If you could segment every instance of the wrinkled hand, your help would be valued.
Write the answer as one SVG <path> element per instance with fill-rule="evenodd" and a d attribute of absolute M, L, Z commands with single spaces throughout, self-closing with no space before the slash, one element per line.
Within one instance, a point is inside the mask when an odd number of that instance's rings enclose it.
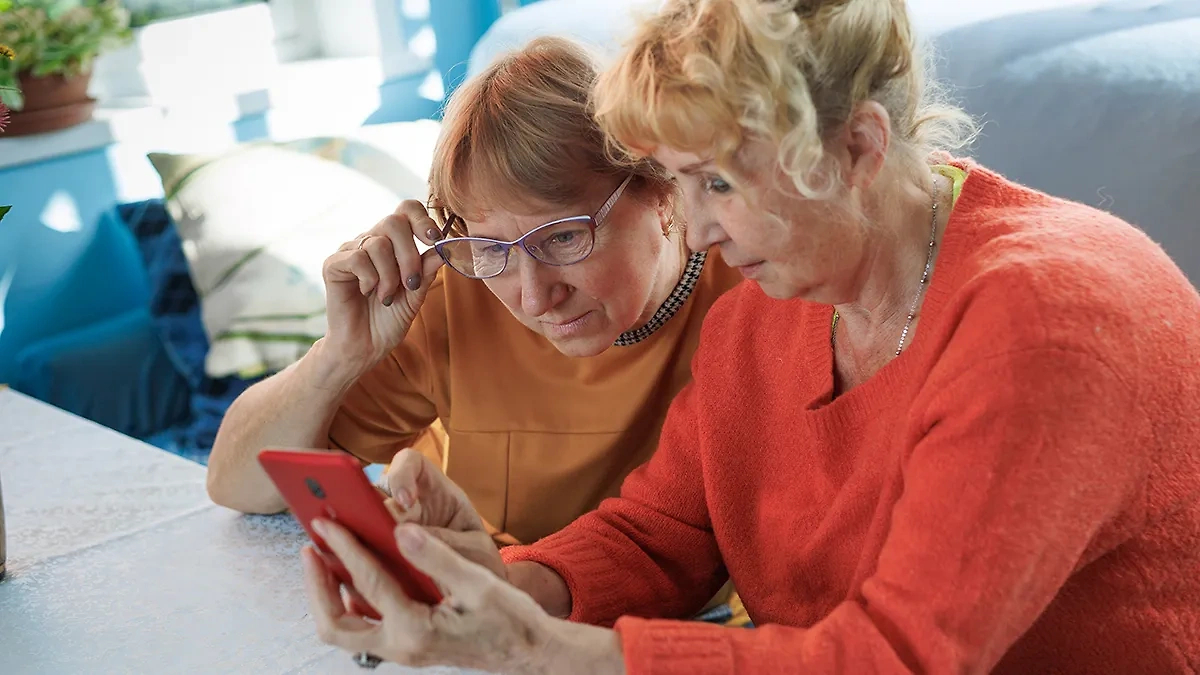
<path fill-rule="evenodd" d="M 446 476 L 433 462 L 416 450 L 406 448 L 395 456 L 386 475 L 388 490 L 401 509 L 402 513 L 392 512 L 398 521 L 422 525 L 430 535 L 440 540 L 464 557 L 488 569 L 502 579 L 507 580 L 507 571 L 498 549 L 484 525 L 482 519 L 463 490 Z"/>
<path fill-rule="evenodd" d="M 354 652 L 367 652 L 389 661 L 411 666 L 452 665 L 503 673 L 550 673 L 557 667 L 552 662 L 569 648 L 581 629 L 557 625 L 529 596 L 455 553 L 451 548 L 416 525 L 400 525 L 395 532 L 400 551 L 417 568 L 431 577 L 442 590 L 445 600 L 435 607 L 412 601 L 379 562 L 353 535 L 332 521 L 318 519 L 313 526 L 349 572 L 354 587 L 379 613 L 383 620 L 373 623 L 349 611 L 333 573 L 311 546 L 303 551 L 306 590 L 318 633 L 323 642 Z M 602 644 L 610 659 L 615 653 L 610 643 Z M 592 633 L 587 638 L 594 641 L 605 637 Z"/>
<path fill-rule="evenodd" d="M 326 291 L 328 330 L 324 341 L 332 348 L 328 351 L 351 366 L 362 371 L 372 366 L 401 342 L 415 319 L 442 260 L 432 248 L 420 254 L 413 236 L 430 246 L 440 237 L 435 223 L 424 206 L 417 200 L 405 200 L 397 209 L 364 234 L 344 244 L 324 261 L 323 274 Z"/>

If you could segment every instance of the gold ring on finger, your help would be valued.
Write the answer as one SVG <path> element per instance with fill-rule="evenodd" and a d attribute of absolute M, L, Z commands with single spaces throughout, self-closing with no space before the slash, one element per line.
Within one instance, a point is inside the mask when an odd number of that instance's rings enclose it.
<path fill-rule="evenodd" d="M 367 240 L 371 238 L 372 235 L 366 234 L 368 235 L 362 235 L 359 239 L 356 248 L 358 250 L 362 250 L 364 245 Z"/>

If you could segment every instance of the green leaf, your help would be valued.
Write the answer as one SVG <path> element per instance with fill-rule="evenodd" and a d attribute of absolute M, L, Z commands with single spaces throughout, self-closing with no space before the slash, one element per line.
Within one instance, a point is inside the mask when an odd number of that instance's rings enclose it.
<path fill-rule="evenodd" d="M 59 19 L 68 12 L 81 6 L 80 0 L 58 0 L 49 2 L 45 9 L 49 18 L 54 22 Z"/>
<path fill-rule="evenodd" d="M 0 102 L 13 111 L 19 111 L 23 109 L 24 105 L 24 98 L 21 91 L 16 89 L 0 88 Z"/>
<path fill-rule="evenodd" d="M 119 0 L 0 0 L 0 42 L 15 50 L 16 58 L 11 61 L 0 58 L 0 85 L 12 86 L 15 73 L 61 74 L 69 77 L 80 73 L 88 67 L 97 55 L 129 43 L 131 39 L 128 12 Z"/>
<path fill-rule="evenodd" d="M 11 210 L 11 206 L 0 206 L 0 219 L 2 221 L 6 214 Z"/>

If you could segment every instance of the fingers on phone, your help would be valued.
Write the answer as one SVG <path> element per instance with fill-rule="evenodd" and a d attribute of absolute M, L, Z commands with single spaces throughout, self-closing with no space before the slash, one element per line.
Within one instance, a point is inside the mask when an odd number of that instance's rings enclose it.
<path fill-rule="evenodd" d="M 418 486 L 418 482 L 422 474 L 426 469 L 426 464 L 429 460 L 417 450 L 410 448 L 405 448 L 393 458 L 388 470 L 386 478 L 391 493 L 398 502 L 407 509 L 412 508 L 420 498 Z"/>
<path fill-rule="evenodd" d="M 310 596 L 319 604 L 319 608 L 327 615 L 335 617 L 342 614 L 342 603 L 340 595 L 340 584 L 333 575 L 323 557 L 315 548 L 310 546 L 303 549 L 302 554 L 306 569 L 305 574 L 306 582 L 309 586 Z"/>
<path fill-rule="evenodd" d="M 389 497 L 384 500 L 385 506 L 394 519 L 398 522 L 403 522 L 405 518 L 405 513 L 403 508 L 393 499 Z"/>

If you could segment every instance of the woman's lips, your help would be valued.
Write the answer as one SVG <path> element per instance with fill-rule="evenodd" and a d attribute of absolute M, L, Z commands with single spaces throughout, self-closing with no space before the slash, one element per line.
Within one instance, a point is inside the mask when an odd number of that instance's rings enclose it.
<path fill-rule="evenodd" d="M 737 268 L 744 277 L 748 279 L 753 279 L 757 278 L 758 274 L 761 270 L 765 261 L 760 261 L 760 262 L 739 266 Z"/>
<path fill-rule="evenodd" d="M 543 322 L 544 330 L 547 337 L 562 338 L 577 336 L 587 330 L 593 316 L 593 311 L 589 311 L 565 322 Z"/>

